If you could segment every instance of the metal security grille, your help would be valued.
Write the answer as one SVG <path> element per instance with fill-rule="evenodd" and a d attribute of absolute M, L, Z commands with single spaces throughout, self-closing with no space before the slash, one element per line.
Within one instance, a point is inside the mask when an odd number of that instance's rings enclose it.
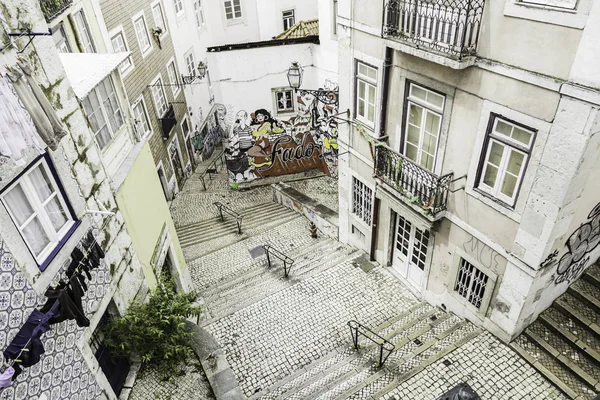
<path fill-rule="evenodd" d="M 372 208 L 372 190 L 363 183 L 354 177 L 353 178 L 353 192 L 352 213 L 356 215 L 369 225 L 371 224 Z"/>
<path fill-rule="evenodd" d="M 460 295 L 466 299 L 477 308 L 480 308 L 485 292 L 488 280 L 488 276 L 476 268 L 472 264 L 461 258 L 459 268 L 457 279 L 454 290 Z"/>

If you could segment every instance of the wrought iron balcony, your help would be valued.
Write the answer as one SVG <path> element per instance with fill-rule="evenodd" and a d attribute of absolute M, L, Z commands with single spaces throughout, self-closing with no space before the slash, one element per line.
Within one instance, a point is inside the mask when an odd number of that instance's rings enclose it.
<path fill-rule="evenodd" d="M 40 5 L 43 13 L 47 22 L 51 22 L 51 20 L 70 7 L 73 1 L 71 0 L 40 0 Z"/>
<path fill-rule="evenodd" d="M 403 196 L 405 201 L 415 205 L 420 206 L 424 214 L 433 216 L 446 209 L 448 197 L 448 193 L 449 185 L 453 177 L 453 173 L 449 173 L 442 176 L 439 176 L 421 167 L 402 155 L 384 146 L 378 146 L 376 149 L 376 157 L 375 174 L 388 185 L 395 189 Z"/>
<path fill-rule="evenodd" d="M 418 48 L 430 49 L 456 59 L 460 60 L 464 57 L 476 54 L 478 39 L 485 0 L 388 0 L 384 6 L 383 25 L 382 33 L 384 37 L 392 37 L 408 43 Z"/>
<path fill-rule="evenodd" d="M 163 135 L 162 135 L 165 140 L 169 139 L 171 131 L 177 123 L 173 106 L 171 104 L 163 116 L 163 117 L 159 119 L 161 123 L 162 131 Z"/>

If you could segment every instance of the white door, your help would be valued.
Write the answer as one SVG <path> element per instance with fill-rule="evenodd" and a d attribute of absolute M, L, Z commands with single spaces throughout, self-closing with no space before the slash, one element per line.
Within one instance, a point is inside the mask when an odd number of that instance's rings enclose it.
<path fill-rule="evenodd" d="M 429 242 L 429 232 L 421 230 L 399 215 L 397 217 L 397 227 L 393 257 L 393 267 L 416 288 L 420 289 L 423 277 L 427 254 L 427 250 Z"/>

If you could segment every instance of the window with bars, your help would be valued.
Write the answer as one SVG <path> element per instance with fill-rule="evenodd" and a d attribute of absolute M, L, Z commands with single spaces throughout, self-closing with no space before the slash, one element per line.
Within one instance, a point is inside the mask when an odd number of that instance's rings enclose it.
<path fill-rule="evenodd" d="M 353 178 L 353 183 L 352 188 L 353 194 L 352 209 L 352 213 L 362 219 L 366 224 L 370 225 L 372 216 L 372 190 L 363 183 L 354 177 Z"/>
<path fill-rule="evenodd" d="M 233 20 L 242 18 L 242 13 L 241 4 L 240 0 L 227 0 L 222 4 L 224 4 L 225 14 L 227 20 Z"/>
<path fill-rule="evenodd" d="M 295 24 L 295 11 L 296 10 L 292 9 L 291 10 L 287 10 L 282 12 L 283 28 L 284 31 L 287 30 Z"/>
<path fill-rule="evenodd" d="M 462 257 L 459 262 L 459 266 L 457 278 L 454 289 L 458 294 L 474 306 L 479 309 L 483 301 L 489 277 L 463 258 Z"/>
<path fill-rule="evenodd" d="M 124 120 L 113 82 L 110 76 L 102 81 L 97 87 L 93 89 L 83 101 L 83 106 L 85 113 L 94 133 L 97 144 L 101 150 L 105 149 L 108 144 L 117 132 L 124 124 Z"/>

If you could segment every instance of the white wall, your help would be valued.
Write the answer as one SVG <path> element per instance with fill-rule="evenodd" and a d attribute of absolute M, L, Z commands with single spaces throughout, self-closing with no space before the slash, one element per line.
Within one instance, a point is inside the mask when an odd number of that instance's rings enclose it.
<path fill-rule="evenodd" d="M 282 16 L 282 12 L 288 10 L 295 10 L 295 23 L 315 19 L 319 17 L 319 10 L 323 4 L 327 4 L 329 0 L 256 0 L 256 6 L 259 20 L 260 40 L 269 40 L 284 31 Z"/>
<path fill-rule="evenodd" d="M 319 30 L 320 45 L 316 46 L 315 57 L 314 55 L 315 64 L 318 68 L 318 82 L 321 84 L 328 79 L 338 84 L 338 37 L 334 33 L 333 24 L 334 20 L 333 13 L 333 1 L 329 0 L 320 0 L 318 6 Z"/>

